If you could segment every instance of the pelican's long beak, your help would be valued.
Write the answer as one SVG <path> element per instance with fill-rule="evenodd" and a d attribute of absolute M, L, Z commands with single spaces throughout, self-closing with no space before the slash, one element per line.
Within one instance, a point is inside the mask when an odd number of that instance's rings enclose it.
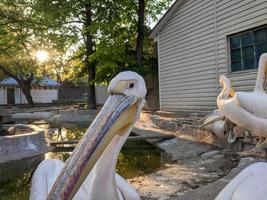
<path fill-rule="evenodd" d="M 55 183 L 48 197 L 49 200 L 69 200 L 73 198 L 85 179 L 86 178 L 101 155 L 114 136 L 118 133 L 125 132 L 125 130 L 131 127 L 135 121 L 137 117 L 137 111 L 138 107 L 137 102 L 137 97 L 131 96 L 126 97 L 125 95 L 117 94 L 111 94 L 108 99 L 104 106 L 96 118 L 92 123 L 81 140 L 71 156 L 70 156 Z"/>

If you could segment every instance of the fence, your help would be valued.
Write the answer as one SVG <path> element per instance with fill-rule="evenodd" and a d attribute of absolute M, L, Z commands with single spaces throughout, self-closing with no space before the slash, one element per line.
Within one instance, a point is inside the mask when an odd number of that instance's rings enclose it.
<path fill-rule="evenodd" d="M 87 96 L 87 87 L 85 86 L 76 86 L 64 85 L 62 84 L 59 89 L 59 99 L 60 103 L 65 103 L 82 102 L 86 102 Z M 105 102 L 108 96 L 107 91 L 107 87 L 105 86 L 98 86 L 98 84 L 95 88 L 96 98 L 96 103 L 99 105 L 103 105 Z"/>

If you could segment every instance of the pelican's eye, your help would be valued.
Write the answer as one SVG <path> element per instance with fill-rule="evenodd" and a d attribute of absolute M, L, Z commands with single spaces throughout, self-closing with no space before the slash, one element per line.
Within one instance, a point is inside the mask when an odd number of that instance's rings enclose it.
<path fill-rule="evenodd" d="M 130 83 L 129 86 L 129 88 L 134 88 L 134 83 Z"/>

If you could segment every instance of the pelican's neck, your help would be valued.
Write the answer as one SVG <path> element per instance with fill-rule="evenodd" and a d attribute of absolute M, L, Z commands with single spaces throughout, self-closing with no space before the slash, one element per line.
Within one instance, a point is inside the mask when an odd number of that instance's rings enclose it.
<path fill-rule="evenodd" d="M 267 65 L 267 55 L 262 55 L 260 58 L 259 62 L 258 71 L 256 82 L 254 89 L 254 91 L 260 92 L 264 92 L 264 88 L 266 83 L 266 79 Z"/>
<path fill-rule="evenodd" d="M 136 114 L 136 119 L 133 120 L 133 124 L 130 125 L 127 129 L 123 129 L 123 131 L 115 136 L 105 150 L 96 163 L 90 174 L 92 175 L 92 183 L 90 186 L 90 196 L 92 200 L 106 199 L 115 200 L 119 199 L 118 189 L 115 180 L 115 176 L 117 160 L 122 147 L 126 141 L 132 129 L 137 118 L 141 112 L 143 105 L 144 101 L 139 103 Z"/>
<path fill-rule="evenodd" d="M 123 145 L 126 141 L 132 129 L 132 127 L 130 127 L 127 131 L 127 133 L 120 135 L 119 134 L 114 137 L 101 156 L 96 163 L 91 173 L 92 173 L 92 182 L 90 192 L 90 197 L 95 200 L 100 199 L 108 199 L 112 200 L 119 199 L 118 189 L 115 180 L 115 176 L 117 160 L 121 149 Z"/>
<path fill-rule="evenodd" d="M 105 181 L 113 181 L 110 179 L 113 179 L 115 174 L 116 166 L 118 157 L 122 147 L 126 141 L 130 133 L 130 131 L 127 131 L 129 132 L 123 135 L 116 135 L 112 140 L 99 159 L 95 165 L 93 169 L 93 171 L 99 180 L 100 179 L 105 178 Z"/>
<path fill-rule="evenodd" d="M 230 93 L 230 88 L 231 90 L 230 86 L 230 82 L 228 78 L 227 80 L 226 76 L 225 78 L 222 79 L 221 77 L 220 83 L 223 87 L 222 91 L 219 93 L 221 94 L 219 94 L 217 99 L 219 100 L 220 99 L 227 99 Z"/>

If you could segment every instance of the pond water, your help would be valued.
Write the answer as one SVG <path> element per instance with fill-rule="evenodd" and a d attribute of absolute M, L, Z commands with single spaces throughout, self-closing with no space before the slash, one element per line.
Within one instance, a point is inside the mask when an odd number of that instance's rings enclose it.
<path fill-rule="evenodd" d="M 157 169 L 162 165 L 161 160 L 161 151 L 152 145 L 145 141 L 127 141 L 123 147 L 118 159 L 117 166 L 117 172 L 125 178 L 131 178 L 139 176 L 145 174 L 147 174 Z M 0 182 L 0 200 L 24 200 L 29 199 L 30 185 L 31 180 L 32 172 L 29 172 L 18 178 L 12 180 L 4 181 Z M 55 125 L 41 125 L 47 130 L 46 134 L 48 138 L 54 141 L 58 141 L 77 140 L 81 138 L 86 129 L 85 127 L 71 127 L 66 128 L 61 126 L 56 128 Z M 64 161 L 68 158 L 71 153 L 67 151 L 61 152 L 51 152 L 46 154 L 45 157 L 48 158 L 60 159 L 60 160 Z"/>

